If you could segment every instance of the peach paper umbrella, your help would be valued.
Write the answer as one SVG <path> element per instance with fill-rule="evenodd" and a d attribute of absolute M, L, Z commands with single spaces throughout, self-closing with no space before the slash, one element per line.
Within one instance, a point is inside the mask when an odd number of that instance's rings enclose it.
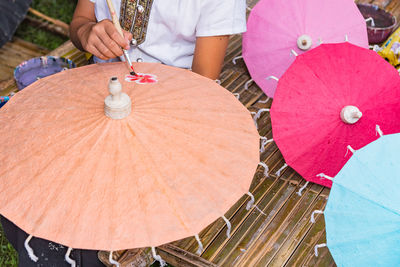
<path fill-rule="evenodd" d="M 252 10 L 247 23 L 248 30 L 243 37 L 243 56 L 252 78 L 269 97 L 274 97 L 277 81 L 294 61 L 297 55 L 306 52 L 322 43 L 339 43 L 347 40 L 352 43 L 363 47 L 368 48 L 368 39 L 365 21 L 353 0 L 261 0 Z"/>
<path fill-rule="evenodd" d="M 71 248 L 106 250 L 116 250 L 159 245 L 194 235 L 223 215 L 240 197 L 247 193 L 259 160 L 259 136 L 249 112 L 232 94 L 214 82 L 190 71 L 152 63 L 137 63 L 134 69 L 141 73 L 153 73 L 139 79 L 131 77 L 125 80 L 126 69 L 123 62 L 88 66 L 70 70 L 42 79 L 18 93 L 0 111 L 0 138 L 2 145 L 0 156 L 0 213 L 31 235 L 60 243 Z M 119 95 L 119 81 L 125 94 Z M 113 96 L 108 96 L 108 82 Z"/>

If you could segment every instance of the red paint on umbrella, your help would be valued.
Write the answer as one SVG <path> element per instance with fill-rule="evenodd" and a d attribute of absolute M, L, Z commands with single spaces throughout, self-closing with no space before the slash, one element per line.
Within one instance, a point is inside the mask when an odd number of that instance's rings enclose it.
<path fill-rule="evenodd" d="M 125 76 L 125 80 L 129 82 L 135 82 L 139 84 L 148 84 L 157 83 L 157 76 L 150 74 L 146 74 L 138 73 L 135 75 L 127 75 Z"/>
<path fill-rule="evenodd" d="M 374 52 L 348 43 L 341 44 L 325 44 L 297 57 L 294 63 L 280 79 L 271 110 L 271 116 L 274 139 L 288 164 L 307 180 L 330 187 L 332 182 L 326 179 L 321 179 L 315 175 L 322 173 L 334 178 L 353 153 L 347 153 L 347 146 L 358 149 L 377 139 L 376 125 L 380 126 L 384 134 L 400 133 L 400 76 L 394 68 Z M 345 106 L 356 106 L 362 114 L 361 118 L 355 118 L 355 124 L 344 123 L 339 115 Z M 357 116 L 356 111 L 353 115 L 350 108 L 350 121 L 352 115 Z"/>

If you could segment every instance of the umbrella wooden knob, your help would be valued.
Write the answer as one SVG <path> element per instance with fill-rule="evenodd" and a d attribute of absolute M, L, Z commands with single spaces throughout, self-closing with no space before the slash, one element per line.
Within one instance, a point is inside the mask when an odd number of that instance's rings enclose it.
<path fill-rule="evenodd" d="M 340 117 L 344 123 L 350 124 L 354 124 L 355 123 L 362 117 L 362 113 L 357 107 L 353 106 L 349 105 L 351 106 L 346 106 L 342 109 L 340 113 Z"/>
<path fill-rule="evenodd" d="M 301 35 L 298 39 L 297 41 L 297 45 L 299 49 L 304 50 L 309 50 L 312 46 L 312 38 L 308 35 Z"/>
<path fill-rule="evenodd" d="M 104 109 L 105 115 L 113 119 L 122 119 L 128 116 L 131 112 L 131 101 L 130 97 L 126 94 L 122 92 L 122 88 L 121 84 L 116 77 L 112 77 L 108 85 L 109 89 L 110 95 L 106 97 L 105 101 L 105 105 Z"/>

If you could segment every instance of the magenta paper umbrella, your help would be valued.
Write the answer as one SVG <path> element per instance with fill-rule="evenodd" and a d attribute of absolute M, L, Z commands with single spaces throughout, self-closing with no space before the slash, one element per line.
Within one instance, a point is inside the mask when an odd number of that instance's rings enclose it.
<path fill-rule="evenodd" d="M 377 131 L 389 134 L 400 132 L 400 77 L 397 71 L 375 52 L 347 43 L 340 44 L 324 44 L 298 57 L 279 81 L 271 111 L 272 128 L 275 141 L 288 164 L 307 180 L 330 187 L 332 183 L 326 176 L 334 177 L 349 159 L 352 153 L 347 153 L 348 145 L 355 149 L 359 149 L 378 138 Z"/>
<path fill-rule="evenodd" d="M 252 78 L 270 98 L 274 96 L 278 80 L 292 63 L 297 55 L 305 52 L 323 43 L 337 43 L 348 41 L 362 47 L 368 48 L 368 39 L 365 20 L 352 0 L 261 0 L 253 9 L 248 19 L 247 30 L 243 37 L 243 56 Z"/>

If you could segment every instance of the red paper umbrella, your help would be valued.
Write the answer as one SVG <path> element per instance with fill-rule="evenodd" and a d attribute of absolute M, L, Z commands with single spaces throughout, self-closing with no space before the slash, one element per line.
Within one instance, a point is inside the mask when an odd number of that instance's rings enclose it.
<path fill-rule="evenodd" d="M 322 173 L 329 176 L 335 176 L 351 156 L 351 153 L 346 153 L 348 144 L 354 149 L 358 149 L 377 139 L 376 130 L 377 124 L 385 134 L 400 133 L 400 77 L 397 71 L 378 55 L 374 52 L 348 43 L 341 44 L 325 44 L 297 57 L 294 63 L 280 79 L 271 110 L 271 116 L 274 139 L 288 164 L 307 180 L 330 187 L 332 182 L 317 175 Z"/>

